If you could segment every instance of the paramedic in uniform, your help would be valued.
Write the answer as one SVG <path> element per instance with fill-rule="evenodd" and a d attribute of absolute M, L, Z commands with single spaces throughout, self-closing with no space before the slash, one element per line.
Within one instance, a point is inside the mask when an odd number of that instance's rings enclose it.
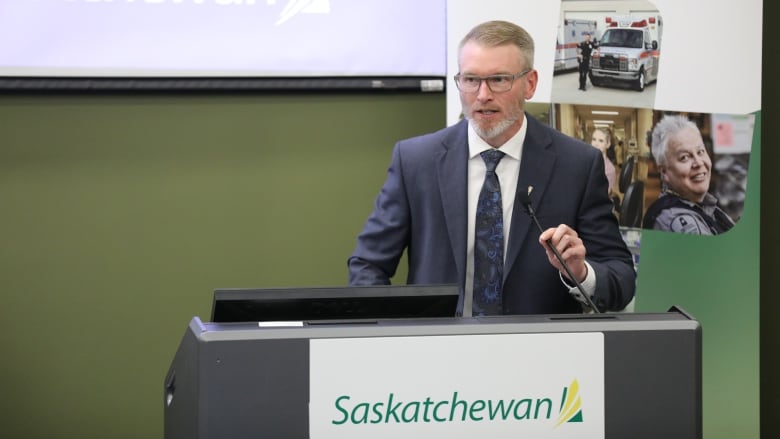
<path fill-rule="evenodd" d="M 652 134 L 652 151 L 662 179 L 662 192 L 660 197 L 650 205 L 644 217 L 643 228 L 702 235 L 716 235 L 727 231 L 734 225 L 734 221 L 717 205 L 717 200 L 712 194 L 708 193 L 711 176 L 712 162 L 708 154 L 698 127 L 693 122 L 682 116 L 665 116 L 654 128 Z"/>
<path fill-rule="evenodd" d="M 597 47 L 597 43 L 592 41 L 590 33 L 586 33 L 584 41 L 577 45 L 578 60 L 579 68 L 579 90 L 586 91 L 586 82 L 590 67 L 590 62 L 592 53 Z"/>

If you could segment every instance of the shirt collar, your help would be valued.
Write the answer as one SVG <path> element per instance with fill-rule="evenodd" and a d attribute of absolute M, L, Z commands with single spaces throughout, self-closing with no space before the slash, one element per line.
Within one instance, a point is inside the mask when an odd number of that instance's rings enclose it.
<path fill-rule="evenodd" d="M 717 205 L 718 200 L 715 196 L 708 192 L 706 192 L 704 198 L 701 203 L 699 203 L 686 199 L 676 192 L 668 188 L 663 190 L 662 195 L 671 195 L 675 196 L 685 203 L 694 206 L 708 207 Z"/>
<path fill-rule="evenodd" d="M 497 149 L 503 152 L 508 156 L 516 160 L 520 160 L 523 145 L 527 131 L 527 124 L 526 115 L 523 113 L 523 122 L 520 130 L 515 135 Z M 469 158 L 474 158 L 482 152 L 493 148 L 480 137 L 473 128 L 469 120 L 468 127 Z"/>

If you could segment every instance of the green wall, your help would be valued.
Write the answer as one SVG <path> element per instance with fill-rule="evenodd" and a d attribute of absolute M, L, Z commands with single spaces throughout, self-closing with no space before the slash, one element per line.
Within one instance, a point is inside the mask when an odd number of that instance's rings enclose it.
<path fill-rule="evenodd" d="M 0 436 L 26 438 L 137 438 L 162 436 L 162 383 L 186 325 L 194 314 L 208 319 L 214 287 L 326 286 L 346 284 L 346 261 L 383 180 L 393 144 L 398 139 L 437 129 L 445 124 L 444 94 L 357 95 L 296 94 L 241 96 L 0 96 L 0 346 Z"/>
<path fill-rule="evenodd" d="M 753 145 L 751 151 L 745 206 L 742 218 L 732 230 L 722 235 L 712 237 L 694 236 L 648 230 L 643 231 L 638 272 L 637 311 L 665 311 L 673 304 L 695 316 L 702 326 L 703 342 L 702 351 L 702 362 L 704 438 L 759 438 L 759 333 L 760 221 L 759 214 L 761 187 L 761 113 L 756 119 Z"/>

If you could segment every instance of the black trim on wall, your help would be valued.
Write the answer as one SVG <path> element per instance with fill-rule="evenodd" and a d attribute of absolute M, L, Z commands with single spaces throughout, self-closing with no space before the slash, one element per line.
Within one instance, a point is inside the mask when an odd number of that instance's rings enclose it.
<path fill-rule="evenodd" d="M 264 77 L 174 77 L 114 77 L 110 78 L 84 77 L 0 77 L 0 92 L 84 92 L 95 91 L 99 92 L 134 91 L 168 92 L 197 91 L 281 91 L 285 92 L 298 91 L 336 91 L 340 92 L 357 91 L 369 91 L 378 92 L 397 91 L 439 93 L 446 91 L 446 81 L 444 77 Z"/>
<path fill-rule="evenodd" d="M 777 201 L 778 186 L 777 167 L 780 163 L 778 148 L 780 144 L 776 122 L 780 120 L 777 101 L 780 91 L 778 86 L 776 62 L 770 62 L 774 57 L 773 52 L 777 43 L 771 31 L 778 16 L 776 2 L 764 1 L 762 59 L 762 108 L 761 167 L 760 240 L 761 244 L 760 257 L 760 436 L 767 439 L 780 437 L 780 425 L 777 421 L 777 414 L 780 407 L 777 396 L 780 392 L 780 365 L 778 335 L 780 331 L 780 320 L 777 314 L 780 309 L 780 292 L 777 287 L 779 279 L 771 274 L 777 269 L 777 245 L 780 241 L 780 218 Z"/>

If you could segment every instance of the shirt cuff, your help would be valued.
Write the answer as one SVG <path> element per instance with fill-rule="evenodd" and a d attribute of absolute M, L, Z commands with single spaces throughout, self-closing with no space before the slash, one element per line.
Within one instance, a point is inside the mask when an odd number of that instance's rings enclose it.
<path fill-rule="evenodd" d="M 585 264 L 587 268 L 587 274 L 585 279 L 579 284 L 592 300 L 596 287 L 596 276 L 592 266 L 585 260 Z M 572 286 L 566 279 L 560 271 L 559 274 L 561 281 L 569 290 L 569 292 L 574 298 L 587 307 L 588 303 L 581 293 L 579 289 L 576 285 Z"/>

